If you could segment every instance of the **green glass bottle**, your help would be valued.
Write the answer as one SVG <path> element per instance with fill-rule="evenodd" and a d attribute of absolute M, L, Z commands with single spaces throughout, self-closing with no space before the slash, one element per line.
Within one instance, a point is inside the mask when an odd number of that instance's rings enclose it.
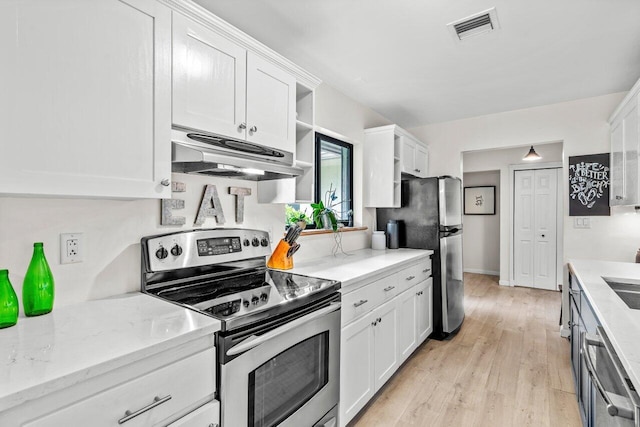
<path fill-rule="evenodd" d="M 16 324 L 18 319 L 19 307 L 17 296 L 10 282 L 8 274 L 8 270 L 0 270 L 0 329 L 12 326 Z"/>
<path fill-rule="evenodd" d="M 26 316 L 36 316 L 45 314 L 51 312 L 53 307 L 54 295 L 54 279 L 44 254 L 43 247 L 43 243 L 38 242 L 34 244 L 34 250 L 33 255 L 25 276 L 22 293 L 23 298 L 24 312 Z"/>

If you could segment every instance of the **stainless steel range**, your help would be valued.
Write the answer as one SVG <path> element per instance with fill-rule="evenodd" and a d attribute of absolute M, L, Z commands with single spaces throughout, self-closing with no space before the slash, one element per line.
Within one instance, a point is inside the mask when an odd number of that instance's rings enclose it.
<path fill-rule="evenodd" d="M 222 409 L 222 426 L 337 426 L 339 390 L 340 301 L 339 282 L 303 276 L 265 268 L 266 258 L 271 253 L 268 232 L 244 229 L 211 229 L 180 232 L 142 238 L 142 292 L 176 303 L 220 320 L 223 328 L 217 335 L 218 371 L 218 388 Z"/>

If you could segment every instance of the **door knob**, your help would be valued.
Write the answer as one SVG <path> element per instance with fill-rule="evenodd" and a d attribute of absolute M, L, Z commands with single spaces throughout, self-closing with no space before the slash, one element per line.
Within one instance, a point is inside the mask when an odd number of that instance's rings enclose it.
<path fill-rule="evenodd" d="M 244 123 L 239 123 L 241 124 L 237 127 L 241 130 L 247 129 L 246 128 L 246 123 L 242 122 Z"/>
<path fill-rule="evenodd" d="M 546 235 L 542 234 L 541 237 L 544 238 L 545 236 Z"/>
<path fill-rule="evenodd" d="M 257 132 L 258 128 L 257 130 L 257 126 L 253 125 L 255 126 L 252 126 L 249 130 L 252 132 Z"/>
<path fill-rule="evenodd" d="M 161 181 L 161 185 L 166 187 L 170 185 L 171 181 L 170 180 L 165 178 Z"/>

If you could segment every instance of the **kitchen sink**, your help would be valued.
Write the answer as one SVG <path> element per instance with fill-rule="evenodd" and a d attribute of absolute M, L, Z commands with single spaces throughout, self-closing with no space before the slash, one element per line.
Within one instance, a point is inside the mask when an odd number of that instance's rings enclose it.
<path fill-rule="evenodd" d="M 624 301 L 626 305 L 632 309 L 640 309 L 640 280 L 603 277 L 602 278 L 616 294 Z"/>

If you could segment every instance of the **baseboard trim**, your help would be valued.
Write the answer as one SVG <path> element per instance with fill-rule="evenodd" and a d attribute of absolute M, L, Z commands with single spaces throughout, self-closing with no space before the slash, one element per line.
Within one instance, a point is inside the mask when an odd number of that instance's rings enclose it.
<path fill-rule="evenodd" d="M 467 273 L 482 274 L 495 276 L 499 276 L 500 273 L 498 271 L 494 271 L 479 269 L 467 268 L 463 271 Z"/>
<path fill-rule="evenodd" d="M 506 280 L 499 280 L 499 285 L 502 286 L 507 286 L 507 287 L 511 286 L 511 285 L 510 281 Z"/>

